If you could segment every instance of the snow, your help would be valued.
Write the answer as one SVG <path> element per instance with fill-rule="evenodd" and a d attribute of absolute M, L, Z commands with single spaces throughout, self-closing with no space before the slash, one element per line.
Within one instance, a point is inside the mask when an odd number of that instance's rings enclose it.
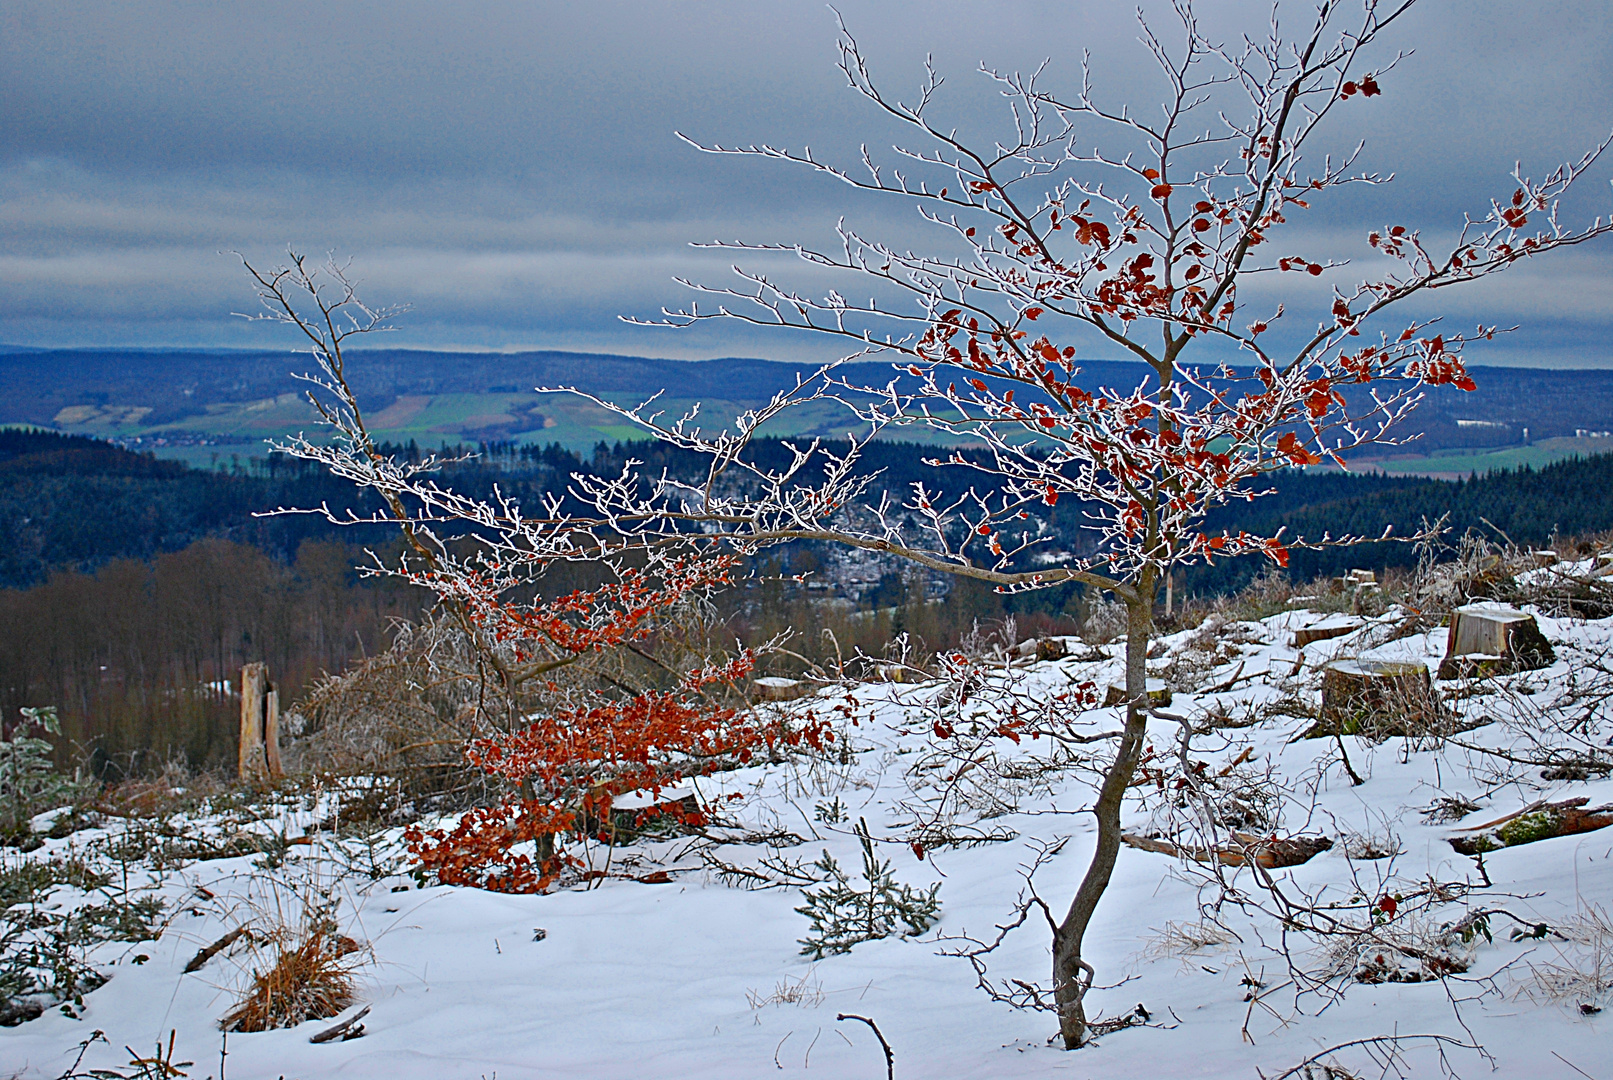
<path fill-rule="evenodd" d="M 1222 908 L 1240 938 L 1182 956 L 1159 948 L 1165 927 L 1194 923 L 1214 896 L 1175 858 L 1126 848 L 1086 942 L 1101 988 L 1088 995 L 1088 1012 L 1116 1017 L 1143 1003 L 1156 1025 L 1113 1032 L 1075 1053 L 1049 1047 L 1052 1019 L 989 1001 L 964 960 L 938 955 L 937 933 L 987 935 L 1010 915 L 1033 837 L 1072 839 L 1036 876 L 1037 889 L 1060 912 L 1084 872 L 1094 839 L 1085 783 L 1075 772 L 986 825 L 1013 830 L 1014 841 L 930 851 L 921 863 L 901 841 L 907 769 L 919 752 L 920 736 L 899 733 L 937 693 L 935 686 L 877 684 L 824 693 L 823 708 L 845 701 L 859 716 L 853 761 L 751 768 L 697 782 L 707 801 L 743 791 L 733 813 L 757 830 L 790 829 L 808 840 L 782 853 L 808 864 L 826 849 L 848 868 L 861 865 L 851 824 L 865 817 L 901 880 L 918 887 L 941 881 L 941 923 L 921 939 L 876 941 L 814 963 L 800 956 L 800 890 L 730 888 L 689 858 L 673 862 L 669 885 L 613 879 L 544 896 L 503 895 L 343 873 L 319 842 L 292 848 L 283 867 L 264 870 L 253 857 L 199 862 L 163 874 L 131 870 L 131 889 L 163 896 L 172 922 L 157 942 L 100 945 L 93 959 L 112 979 L 87 997 L 79 1020 L 55 1012 L 0 1033 L 0 1076 L 59 1077 L 93 1029 L 111 1041 L 91 1047 L 80 1068 L 125 1068 L 129 1054 L 175 1031 L 177 1057 L 195 1061 L 191 1076 L 219 1076 L 220 1018 L 249 974 L 250 953 L 221 954 L 193 975 L 181 971 L 199 949 L 250 917 L 292 910 L 318 887 L 339 896 L 343 932 L 371 946 L 374 960 L 360 969 L 360 1005 L 371 1005 L 363 1038 L 314 1046 L 308 1037 L 342 1017 L 228 1039 L 228 1080 L 340 1076 L 357 1080 L 500 1077 L 881 1078 L 886 1065 L 869 1028 L 836 1013 L 873 1017 L 893 1048 L 897 1078 L 1271 1077 L 1324 1048 L 1358 1038 L 1436 1033 L 1482 1044 L 1493 1063 L 1468 1050 L 1445 1049 L 1459 1074 L 1550 1078 L 1607 1075 L 1606 1019 L 1523 996 L 1532 963 L 1556 958 L 1552 941 L 1510 941 L 1500 922 L 1463 980 L 1345 986 L 1339 1000 L 1284 991 L 1279 928 L 1269 917 Z M 1332 740 L 1291 741 L 1310 721 L 1273 717 L 1195 755 L 1223 764 L 1247 744 L 1255 764 L 1306 793 L 1285 812 L 1285 834 L 1396 837 L 1403 852 L 1392 860 L 1352 861 L 1347 842 L 1279 875 L 1296 888 L 1349 890 L 1352 872 L 1379 890 L 1474 879 L 1474 864 L 1447 844 L 1462 823 L 1430 824 L 1418 813 L 1442 792 L 1484 797 L 1469 822 L 1489 820 L 1541 798 L 1587 795 L 1593 804 L 1613 801 L 1613 780 L 1488 788 L 1460 750 L 1345 740 L 1362 787 L 1343 776 Z M 1552 925 L 1613 898 L 1613 829 L 1491 852 L 1484 862 L 1495 887 L 1468 900 Z M 1219 694 L 1177 692 L 1170 713 L 1186 716 L 1220 703 L 1231 715 L 1279 699 L 1300 655 L 1287 642 L 1318 614 L 1295 610 L 1240 627 L 1238 653 L 1203 676 L 1201 687 L 1218 687 L 1240 669 L 1248 675 Z M 1351 634 L 1306 646 L 1300 681 L 1335 659 L 1438 663 L 1444 630 L 1387 640 L 1406 613 L 1393 611 Z M 1528 674 L 1539 695 L 1562 683 L 1577 647 L 1606 648 L 1613 624 L 1536 617 L 1562 657 L 1552 670 Z M 1050 937 L 1035 917 L 990 958 L 992 976 L 1047 982 Z M 1053 661 L 1014 672 L 1046 687 L 1121 681 L 1121 663 L 1114 659 Z M 300 833 L 325 808 L 294 804 L 257 828 Z M 1410 1076 L 1440 1075 L 1433 1047 L 1409 1041 L 1402 1050 Z M 96 832 L 49 841 L 32 859 L 85 848 Z M 680 841 L 659 841 L 638 852 L 653 866 L 677 856 Z M 769 849 L 743 845 L 723 850 L 725 861 L 750 866 Z M 1194 637 L 1183 631 L 1149 667 L 1160 672 Z M 1155 811 L 1141 804 L 1127 809 L 1128 827 L 1147 828 Z M 1159 720 L 1153 738 L 1169 752 L 1177 725 Z M 825 825 L 820 807 L 836 799 L 848 819 Z M 1250 1003 L 1248 980 L 1267 984 L 1268 996 Z M 793 985 L 797 1002 L 762 1003 Z M 52 899 L 69 905 L 83 898 L 65 887 Z"/>

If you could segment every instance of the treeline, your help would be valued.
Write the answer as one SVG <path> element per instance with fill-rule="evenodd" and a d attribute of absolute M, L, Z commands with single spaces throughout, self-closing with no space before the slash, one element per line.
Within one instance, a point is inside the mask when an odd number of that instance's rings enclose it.
<path fill-rule="evenodd" d="M 52 570 L 91 572 L 111 559 L 147 559 L 183 548 L 203 537 L 221 537 L 258 548 L 287 562 L 306 539 L 362 544 L 390 542 L 389 527 L 334 527 L 319 514 L 255 517 L 273 507 L 328 507 L 365 514 L 377 509 L 351 487 L 310 463 L 275 455 L 235 463 L 228 471 L 195 470 L 85 438 L 38 431 L 0 431 L 0 534 L 10 538 L 0 549 L 0 588 L 41 583 Z M 1209 530 L 1271 532 L 1283 526 L 1288 536 L 1380 535 L 1386 526 L 1403 536 L 1446 514 L 1454 531 L 1495 526 L 1520 544 L 1544 544 L 1554 532 L 1579 533 L 1613 529 L 1613 501 L 1603 497 L 1613 476 L 1613 456 L 1601 456 L 1453 482 L 1410 477 L 1286 471 L 1272 477 L 1262 498 L 1226 507 L 1211 517 Z M 553 445 L 485 444 L 475 459 L 445 467 L 442 482 L 468 494 L 488 495 L 494 487 L 534 507 L 547 494 L 565 492 L 574 473 L 616 476 L 629 458 L 643 463 L 643 472 L 696 480 L 706 463 L 699 456 L 664 443 L 598 443 L 587 456 Z M 965 467 L 927 465 L 937 450 L 903 443 L 875 443 L 865 448 L 863 464 L 894 497 L 907 498 L 915 481 L 952 493 L 990 479 Z M 1332 574 L 1350 566 L 1409 565 L 1416 556 L 1406 545 L 1389 543 L 1348 551 L 1294 552 L 1295 575 Z M 1065 498 L 1052 508 L 1038 507 L 1061 548 L 1083 554 L 1093 545 L 1081 504 Z M 1259 567 L 1246 561 L 1193 572 L 1193 588 L 1207 592 L 1236 591 Z M 792 453 L 780 440 L 757 440 L 748 453 L 759 465 L 784 466 Z M 412 444 L 384 449 L 418 460 L 425 451 Z"/>
<path fill-rule="evenodd" d="M 1613 454 L 1564 460 L 1538 469 L 1526 467 L 1453 482 L 1418 478 L 1329 474 L 1286 474 L 1274 482 L 1271 494 L 1218 513 L 1210 522 L 1211 530 L 1240 529 L 1267 534 L 1284 527 L 1286 537 L 1316 539 L 1325 536 L 1379 536 L 1389 527 L 1397 537 L 1410 537 L 1424 525 L 1444 521 L 1447 546 L 1469 530 L 1483 533 L 1491 542 L 1509 542 L 1528 547 L 1544 547 L 1555 539 L 1613 530 Z M 1352 567 L 1378 569 L 1413 566 L 1419 555 L 1414 544 L 1390 541 L 1349 548 L 1295 549 L 1290 552 L 1290 574 L 1297 581 L 1340 575 Z M 1237 560 L 1187 574 L 1190 589 L 1208 596 L 1235 592 L 1263 569 L 1259 560 Z"/>
<path fill-rule="evenodd" d="M 360 553 L 343 544 L 305 540 L 285 563 L 257 548 L 212 537 L 150 560 L 117 559 L 91 573 L 59 572 L 32 589 L 0 591 L 0 712 L 8 731 L 21 706 L 55 704 L 61 711 L 65 735 L 62 766 L 86 762 L 99 774 L 110 777 L 132 768 L 143 773 L 174 757 L 196 766 L 233 764 L 237 741 L 239 672 L 244 662 L 265 660 L 286 704 L 294 702 L 321 673 L 341 671 L 353 658 L 387 647 L 391 621 L 419 617 L 422 592 L 387 582 L 360 582 L 352 568 Z"/>

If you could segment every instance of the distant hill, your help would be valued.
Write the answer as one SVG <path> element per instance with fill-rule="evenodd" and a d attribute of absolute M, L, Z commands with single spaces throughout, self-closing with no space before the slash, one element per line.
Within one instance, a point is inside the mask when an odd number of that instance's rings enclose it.
<path fill-rule="evenodd" d="M 255 517 L 280 505 L 372 508 L 354 488 L 308 463 L 277 456 L 224 470 L 190 468 L 77 435 L 0 430 L 0 536 L 0 587 L 26 587 L 61 569 L 91 571 L 117 558 L 147 559 L 212 535 L 250 544 L 287 561 L 305 539 L 386 544 L 395 538 L 390 527 L 337 528 L 317 515 Z M 1504 471 L 1459 484 L 1404 476 L 1285 472 L 1273 478 L 1274 494 L 1216 512 L 1209 527 L 1314 537 L 1326 532 L 1377 536 L 1389 525 L 1401 536 L 1447 513 L 1453 530 L 1500 528 L 1520 544 L 1544 544 L 1554 531 L 1570 534 L 1613 529 L 1613 454 L 1565 461 L 1539 470 Z M 468 494 L 488 494 L 493 485 L 529 506 L 545 493 L 564 493 L 574 471 L 616 475 L 628 456 L 646 462 L 647 472 L 689 477 L 700 465 L 693 455 L 659 444 L 610 444 L 584 456 L 554 445 L 542 448 L 495 444 L 483 459 L 448 469 L 443 482 Z M 887 442 L 870 448 L 865 464 L 881 472 L 880 485 L 902 497 L 917 478 L 947 491 L 979 480 L 979 474 L 924 465 L 932 450 L 909 443 Z M 1408 544 L 1379 544 L 1345 551 L 1293 552 L 1293 572 L 1301 580 L 1355 566 L 1407 565 L 1415 556 Z M 1231 592 L 1264 567 L 1260 560 L 1235 560 L 1190 573 L 1189 587 L 1202 592 Z M 1045 513 L 1061 548 L 1080 552 L 1090 545 L 1080 505 L 1062 499 Z M 789 452 L 774 440 L 760 440 L 753 449 L 759 460 L 783 461 Z"/>
<path fill-rule="evenodd" d="M 700 401 L 714 424 L 762 403 L 812 366 L 744 358 L 686 361 L 572 352 L 464 353 L 379 349 L 353 353 L 352 380 L 381 437 L 430 445 L 460 441 L 556 442 L 577 451 L 642 434 L 579 399 L 532 393 L 537 385 L 574 385 L 625 404 L 665 389 L 667 408 L 678 410 Z M 235 447 L 246 455 L 261 454 L 261 439 L 310 427 L 312 418 L 292 373 L 308 369 L 307 356 L 287 351 L 79 350 L 0 351 L 0 423 L 26 423 L 124 440 L 171 457 L 184 447 Z M 1448 387 L 1433 390 L 1404 432 L 1422 436 L 1406 453 L 1484 452 L 1531 443 L 1555 440 L 1550 457 L 1600 448 L 1591 434 L 1613 429 L 1613 371 L 1487 368 L 1477 370 L 1478 391 L 1466 394 Z M 842 435 L 850 418 L 835 406 L 805 408 L 772 431 L 778 435 Z M 1089 360 L 1077 381 L 1086 386 L 1134 386 L 1149 374 L 1142 364 Z M 882 385 L 893 373 L 888 363 L 862 362 L 841 369 L 851 379 Z M 1477 467 L 1464 458 L 1451 461 L 1450 472 Z M 186 460 L 207 460 L 194 449 Z"/>

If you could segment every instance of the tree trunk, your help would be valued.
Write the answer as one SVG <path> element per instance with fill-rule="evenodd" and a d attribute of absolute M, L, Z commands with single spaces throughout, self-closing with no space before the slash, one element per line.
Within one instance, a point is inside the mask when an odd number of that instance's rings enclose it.
<path fill-rule="evenodd" d="M 1156 584 L 1155 571 L 1147 567 L 1138 582 L 1136 596 L 1126 599 L 1128 610 L 1126 669 L 1127 702 L 1125 727 L 1113 761 L 1104 777 L 1094 809 L 1097 826 L 1097 843 L 1089 868 L 1063 921 L 1058 926 L 1054 936 L 1054 995 L 1059 1014 L 1060 1030 L 1066 1050 L 1081 1047 L 1088 1037 L 1083 997 L 1092 982 L 1093 969 L 1082 958 L 1083 939 L 1097 904 L 1109 884 L 1121 843 L 1121 813 L 1124 796 L 1134 774 L 1144 744 L 1147 722 L 1146 656 L 1152 631 L 1151 616 Z"/>

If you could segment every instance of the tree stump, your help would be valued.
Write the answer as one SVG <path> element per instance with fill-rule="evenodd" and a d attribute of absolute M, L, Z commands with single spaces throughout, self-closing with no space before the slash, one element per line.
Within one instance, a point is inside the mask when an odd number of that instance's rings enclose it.
<path fill-rule="evenodd" d="M 1066 642 L 1061 638 L 1029 638 L 1014 647 L 1012 653 L 1015 658 L 1048 661 L 1064 658 L 1069 652 Z"/>
<path fill-rule="evenodd" d="M 263 724 L 267 677 L 266 664 L 255 662 L 243 666 L 241 674 L 241 705 L 238 748 L 238 779 L 245 783 L 259 783 L 267 778 L 267 767 L 263 743 Z"/>
<path fill-rule="evenodd" d="M 1540 630 L 1533 616 L 1503 604 L 1495 603 L 1475 603 L 1455 609 L 1451 614 L 1446 653 L 1439 667 L 1439 678 L 1446 679 L 1538 669 L 1555 662 L 1554 650 Z"/>
<path fill-rule="evenodd" d="M 1350 660 L 1330 664 L 1323 672 L 1321 719 L 1304 735 L 1305 739 L 1338 735 L 1359 735 L 1374 740 L 1397 736 L 1425 734 L 1435 729 L 1443 713 L 1427 668 L 1423 663 Z"/>
<path fill-rule="evenodd" d="M 254 661 L 243 666 L 241 676 L 241 706 L 238 751 L 238 778 L 241 782 L 257 785 L 279 780 L 284 776 L 278 745 L 279 731 L 279 709 L 278 694 L 269 681 L 266 664 Z"/>

